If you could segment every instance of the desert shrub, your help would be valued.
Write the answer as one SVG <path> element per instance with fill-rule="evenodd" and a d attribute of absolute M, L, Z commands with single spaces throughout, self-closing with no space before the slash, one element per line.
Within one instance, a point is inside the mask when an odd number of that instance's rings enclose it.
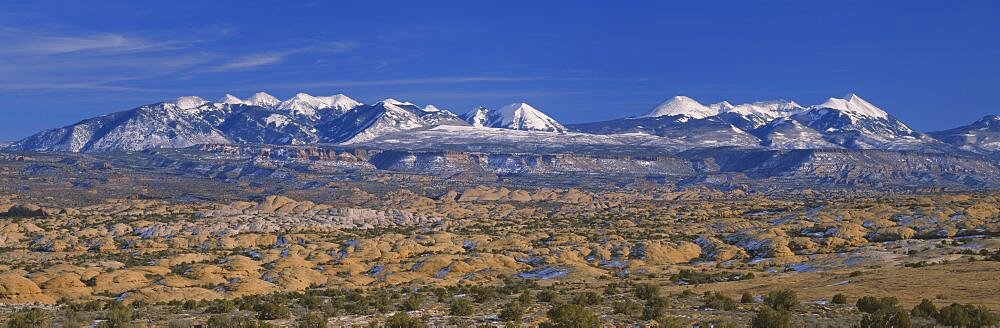
<path fill-rule="evenodd" d="M 894 309 L 881 309 L 877 312 L 865 314 L 857 327 L 861 328 L 912 328 L 909 313 L 900 309 L 896 308 Z"/>
<path fill-rule="evenodd" d="M 737 309 L 737 304 L 735 300 L 729 297 L 718 292 L 713 293 L 715 294 L 707 294 L 704 301 L 704 307 L 709 308 L 721 310 L 731 311 Z"/>
<path fill-rule="evenodd" d="M 724 328 L 737 328 L 741 326 L 732 321 L 721 319 L 711 321 L 701 323 L 697 326 L 700 327 Z"/>
<path fill-rule="evenodd" d="M 658 328 L 687 328 L 691 327 L 691 323 L 687 320 L 679 317 L 670 316 L 666 316 L 656 320 Z"/>
<path fill-rule="evenodd" d="M 527 305 L 531 303 L 532 301 L 531 291 L 524 291 L 519 295 L 518 300 L 522 305 Z"/>
<path fill-rule="evenodd" d="M 996 326 L 999 320 L 996 314 L 992 313 L 989 309 L 983 306 L 963 305 L 955 303 L 939 309 L 936 321 L 941 325 L 957 327 L 987 327 Z"/>
<path fill-rule="evenodd" d="M 290 313 L 289 309 L 286 305 L 274 302 L 267 302 L 256 305 L 255 310 L 257 313 L 257 318 L 261 320 L 269 320 L 284 319 L 289 317 Z"/>
<path fill-rule="evenodd" d="M 883 312 L 892 312 L 897 306 L 898 302 L 895 298 L 891 297 L 878 298 L 873 296 L 865 296 L 858 299 L 856 305 L 859 311 L 871 314 L 882 311 Z"/>
<path fill-rule="evenodd" d="M 301 328 L 326 328 L 328 323 L 328 319 L 326 315 L 321 312 L 312 311 L 308 313 L 304 316 L 296 320 L 296 327 Z"/>
<path fill-rule="evenodd" d="M 524 306 L 520 303 L 516 301 L 512 301 L 504 305 L 502 309 L 498 315 L 499 319 L 509 322 L 521 321 L 524 313 Z"/>
<path fill-rule="evenodd" d="M 571 303 L 587 306 L 601 304 L 602 300 L 600 296 L 596 292 L 592 291 L 583 291 L 585 292 L 580 292 L 576 294 Z"/>
<path fill-rule="evenodd" d="M 236 303 L 231 300 L 225 299 L 221 299 L 212 302 L 205 310 L 206 313 L 221 314 L 230 313 L 237 309 Z"/>
<path fill-rule="evenodd" d="M 26 328 L 47 327 L 49 323 L 48 318 L 44 311 L 38 308 L 32 308 L 28 309 L 23 309 L 16 312 L 10 317 L 6 325 L 9 328 Z"/>
<path fill-rule="evenodd" d="M 663 318 L 670 304 L 670 300 L 664 297 L 660 296 L 656 296 L 649 299 L 646 303 L 643 309 L 642 315 L 642 319 L 647 320 L 658 320 Z"/>
<path fill-rule="evenodd" d="M 206 324 L 207 328 L 264 328 L 271 326 L 247 316 L 233 315 L 217 315 L 210 318 L 209 319 Z"/>
<path fill-rule="evenodd" d="M 193 324 L 190 320 L 179 319 L 177 320 L 172 320 L 168 322 L 167 327 L 168 328 L 190 328 L 194 325 Z M 71 326 L 64 325 L 64 327 L 69 327 Z"/>
<path fill-rule="evenodd" d="M 765 304 L 776 310 L 783 311 L 790 311 L 796 308 L 799 304 L 796 293 L 786 288 L 785 290 L 773 291 L 768 294 L 765 298 Z"/>
<path fill-rule="evenodd" d="M 134 318 L 133 310 L 129 307 L 123 305 L 119 303 L 112 303 L 109 309 L 106 317 L 106 321 L 101 322 L 98 326 L 100 328 L 111 328 L 132 327 L 132 322 Z"/>
<path fill-rule="evenodd" d="M 548 288 L 545 289 L 537 293 L 536 297 L 540 303 L 541 302 L 549 303 L 553 301 L 558 297 L 558 296 L 554 289 Z"/>
<path fill-rule="evenodd" d="M 631 301 L 620 301 L 612 304 L 612 308 L 614 313 L 619 314 L 623 314 L 632 316 L 636 316 L 642 314 L 643 309 L 643 305 L 637 302 Z"/>
<path fill-rule="evenodd" d="M 638 284 L 634 287 L 634 293 L 637 298 L 644 300 L 648 300 L 654 297 L 659 296 L 660 293 L 659 286 L 651 284 L 644 283 Z"/>
<path fill-rule="evenodd" d="M 791 313 L 786 310 L 776 310 L 769 306 L 765 307 L 762 307 L 755 315 L 751 321 L 750 327 L 755 328 L 791 328 Z"/>
<path fill-rule="evenodd" d="M 458 316 L 467 316 L 473 314 L 473 305 L 471 301 L 466 298 L 453 298 L 450 303 L 449 312 L 451 315 Z"/>
<path fill-rule="evenodd" d="M 419 294 L 413 294 L 401 303 L 401 308 L 405 311 L 415 311 L 421 309 L 425 301 L 423 296 Z"/>
<path fill-rule="evenodd" d="M 404 312 L 401 312 L 389 317 L 386 322 L 384 326 L 386 328 L 424 328 L 428 327 L 427 320 L 424 318 L 412 318 Z"/>
<path fill-rule="evenodd" d="M 832 297 L 831 302 L 833 304 L 847 304 L 848 300 L 846 295 L 839 293 Z"/>
<path fill-rule="evenodd" d="M 595 328 L 600 327 L 600 322 L 598 318 L 594 313 L 582 306 L 577 304 L 558 304 L 547 312 L 547 321 L 538 326 L 541 328 Z"/>
<path fill-rule="evenodd" d="M 938 311 L 935 305 L 928 299 L 924 299 L 910 311 L 913 317 L 926 318 L 933 318 L 938 315 Z"/>
<path fill-rule="evenodd" d="M 755 302 L 754 296 L 748 292 L 744 292 L 741 297 L 740 302 L 746 304 Z"/>

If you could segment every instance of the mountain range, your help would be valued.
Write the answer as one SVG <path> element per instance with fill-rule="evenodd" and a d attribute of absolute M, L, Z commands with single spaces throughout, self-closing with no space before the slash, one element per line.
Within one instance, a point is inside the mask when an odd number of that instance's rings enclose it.
<path fill-rule="evenodd" d="M 787 100 L 764 101 L 735 105 L 725 101 L 706 105 L 685 96 L 672 97 L 643 115 L 592 123 L 563 124 L 527 103 L 515 103 L 496 109 L 480 107 L 460 115 L 433 105 L 419 106 L 410 102 L 388 99 L 366 105 L 345 95 L 319 96 L 299 93 L 284 101 L 260 91 L 244 100 L 228 94 L 215 101 L 189 96 L 92 118 L 64 127 L 40 132 L 7 146 L 7 150 L 86 152 L 133 151 L 157 148 L 182 148 L 202 144 L 264 144 L 287 145 L 327 144 L 400 148 L 450 148 L 479 149 L 506 148 L 513 151 L 572 151 L 577 148 L 603 146 L 661 150 L 671 152 L 720 147 L 754 149 L 865 149 L 898 150 L 994 157 L 1000 154 L 1000 116 L 989 116 L 969 125 L 943 131 L 924 133 L 918 132 L 885 111 L 854 94 L 829 99 L 821 104 L 806 106 Z"/>

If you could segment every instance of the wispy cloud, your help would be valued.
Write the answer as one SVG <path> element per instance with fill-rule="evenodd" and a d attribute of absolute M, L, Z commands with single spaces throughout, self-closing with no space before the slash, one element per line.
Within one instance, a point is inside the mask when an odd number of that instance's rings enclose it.
<path fill-rule="evenodd" d="M 147 51 L 164 49 L 177 45 L 171 42 L 154 42 L 138 38 L 128 37 L 118 34 L 107 33 L 101 34 L 78 36 L 67 36 L 45 37 L 41 38 L 39 42 L 31 45 L 28 50 L 43 54 L 59 54 L 83 51 L 101 51 L 121 53 L 127 53 Z"/>
<path fill-rule="evenodd" d="M 355 86 L 374 86 L 397 85 L 432 84 L 453 84 L 470 83 L 493 82 L 511 82 L 534 81 L 546 79 L 543 77 L 516 77 L 494 76 L 453 76 L 451 77 L 440 77 L 420 78 L 398 79 L 362 80 L 350 80 L 322 81 L 306 83 L 285 85 L 285 87 L 296 88 L 344 87 Z"/>
<path fill-rule="evenodd" d="M 289 55 L 288 53 L 270 53 L 268 54 L 257 54 L 240 57 L 228 62 L 224 63 L 216 68 L 214 71 L 220 72 L 224 72 L 250 69 L 273 64 L 281 62 L 285 57 Z"/>

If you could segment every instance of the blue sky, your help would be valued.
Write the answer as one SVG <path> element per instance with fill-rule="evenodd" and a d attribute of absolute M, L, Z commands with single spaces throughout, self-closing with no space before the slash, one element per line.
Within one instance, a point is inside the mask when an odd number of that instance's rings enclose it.
<path fill-rule="evenodd" d="M 583 122 L 640 114 L 673 95 L 688 95 L 704 103 L 728 100 L 733 103 L 783 98 L 809 105 L 853 91 L 921 131 L 964 125 L 988 114 L 1000 114 L 996 99 L 1000 86 L 1000 1 L 403 1 L 198 1 L 2 1 L 0 14 L 0 140 L 14 140 L 45 128 L 71 124 L 81 119 L 185 95 L 199 95 L 211 100 L 229 92 L 243 98 L 260 89 L 284 99 L 300 91 L 318 95 L 343 93 L 366 103 L 390 97 L 464 112 L 478 105 L 495 107 L 524 100 L 566 123 Z"/>

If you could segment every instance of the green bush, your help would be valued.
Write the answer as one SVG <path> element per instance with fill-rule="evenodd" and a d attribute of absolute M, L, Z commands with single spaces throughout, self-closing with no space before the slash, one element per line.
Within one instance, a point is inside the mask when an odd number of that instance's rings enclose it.
<path fill-rule="evenodd" d="M 882 309 L 874 313 L 865 314 L 862 319 L 858 327 L 861 328 L 911 328 L 912 326 L 909 315 L 907 312 L 897 308 L 889 310 Z"/>
<path fill-rule="evenodd" d="M 541 328 L 595 328 L 600 327 L 600 322 L 598 318 L 594 313 L 582 306 L 577 304 L 558 304 L 547 312 L 548 321 L 538 326 Z"/>
<path fill-rule="evenodd" d="M 704 303 L 704 307 L 713 309 L 731 311 L 737 309 L 737 304 L 735 300 L 729 297 L 718 292 L 713 293 L 715 294 L 710 294 L 705 297 Z"/>
<path fill-rule="evenodd" d="M 321 312 L 317 312 L 313 311 L 300 318 L 296 320 L 296 327 L 301 328 L 326 328 L 328 323 L 328 319 L 326 315 Z"/>
<path fill-rule="evenodd" d="M 642 315 L 642 319 L 647 320 L 657 320 L 662 319 L 665 315 L 666 311 L 670 304 L 670 300 L 664 297 L 660 296 L 656 296 L 649 299 L 643 309 Z"/>
<path fill-rule="evenodd" d="M 892 312 L 897 306 L 898 302 L 895 298 L 891 297 L 878 298 L 873 296 L 865 296 L 858 299 L 856 305 L 859 311 L 871 314 L 878 312 Z"/>
<path fill-rule="evenodd" d="M 538 292 L 538 293 L 536 297 L 537 298 L 539 302 L 543 302 L 548 303 L 553 302 L 558 296 L 556 292 L 552 289 L 548 288 Z"/>
<path fill-rule="evenodd" d="M 911 314 L 913 317 L 926 318 L 933 318 L 938 315 L 938 311 L 936 307 L 930 300 L 926 299 L 922 299 L 921 303 L 917 305 L 911 310 Z"/>
<path fill-rule="evenodd" d="M 620 301 L 612 304 L 612 309 L 615 314 L 623 314 L 632 316 L 636 316 L 642 314 L 643 309 L 643 305 L 637 302 L 631 301 Z"/>
<path fill-rule="evenodd" d="M 831 302 L 833 304 L 847 304 L 848 300 L 846 295 L 838 293 L 832 297 Z"/>
<path fill-rule="evenodd" d="M 403 302 L 401 304 L 401 308 L 405 311 L 414 311 L 422 309 L 424 302 L 424 297 L 419 294 L 413 294 Z"/>
<path fill-rule="evenodd" d="M 10 317 L 6 325 L 9 328 L 26 328 L 47 327 L 49 323 L 48 318 L 44 311 L 38 308 L 32 308 L 28 309 L 23 309 L 16 312 Z"/>
<path fill-rule="evenodd" d="M 473 305 L 471 301 L 466 298 L 453 298 L 450 305 L 449 309 L 449 313 L 454 316 L 468 316 L 473 314 Z"/>
<path fill-rule="evenodd" d="M 134 319 L 134 315 L 132 309 L 119 303 L 112 303 L 108 311 L 106 318 L 107 320 L 102 322 L 97 326 L 100 328 L 112 328 L 133 327 L 132 322 Z"/>
<path fill-rule="evenodd" d="M 755 301 L 754 296 L 748 292 L 746 292 L 742 294 L 740 301 L 740 303 L 748 304 L 750 303 L 754 303 Z"/>
<path fill-rule="evenodd" d="M 767 307 L 763 307 L 759 310 L 751 321 L 751 328 L 791 328 L 791 313 L 786 310 L 776 310 L 769 306 Z"/>
<path fill-rule="evenodd" d="M 666 316 L 657 320 L 657 328 L 691 328 L 691 323 L 687 320 L 683 318 L 671 316 Z"/>
<path fill-rule="evenodd" d="M 642 300 L 648 300 L 654 297 L 659 296 L 660 292 L 659 286 L 651 284 L 644 283 L 638 284 L 634 287 L 634 293 L 636 297 Z"/>
<path fill-rule="evenodd" d="M 796 293 L 786 288 L 785 290 L 773 291 L 768 294 L 765 298 L 765 304 L 774 309 L 780 311 L 790 311 L 795 309 L 799 304 Z"/>
<path fill-rule="evenodd" d="M 584 306 L 597 305 L 602 303 L 602 299 L 596 292 L 592 291 L 586 291 L 577 293 L 571 302 L 575 304 L 583 305 Z"/>
<path fill-rule="evenodd" d="M 247 316 L 233 315 L 218 315 L 210 318 L 206 324 L 207 328 L 266 328 L 271 326 Z"/>
<path fill-rule="evenodd" d="M 261 320 L 269 320 L 284 319 L 290 317 L 290 311 L 286 305 L 273 302 L 268 302 L 259 304 L 254 308 L 257 313 L 257 318 Z"/>
<path fill-rule="evenodd" d="M 504 321 L 511 322 L 521 321 L 524 313 L 524 308 L 522 304 L 516 301 L 512 301 L 504 305 L 498 316 L 498 318 Z"/>
<path fill-rule="evenodd" d="M 428 328 L 427 320 L 424 318 L 412 318 L 402 311 L 388 318 L 383 328 Z"/>
<path fill-rule="evenodd" d="M 224 299 L 214 301 L 206 308 L 205 313 L 224 314 L 233 312 L 237 307 L 235 303 L 232 300 Z"/>
<path fill-rule="evenodd" d="M 950 305 L 939 309 L 936 321 L 941 325 L 957 327 L 989 327 L 996 326 L 999 320 L 996 314 L 992 313 L 989 309 L 983 306 L 963 305 L 954 303 Z"/>

